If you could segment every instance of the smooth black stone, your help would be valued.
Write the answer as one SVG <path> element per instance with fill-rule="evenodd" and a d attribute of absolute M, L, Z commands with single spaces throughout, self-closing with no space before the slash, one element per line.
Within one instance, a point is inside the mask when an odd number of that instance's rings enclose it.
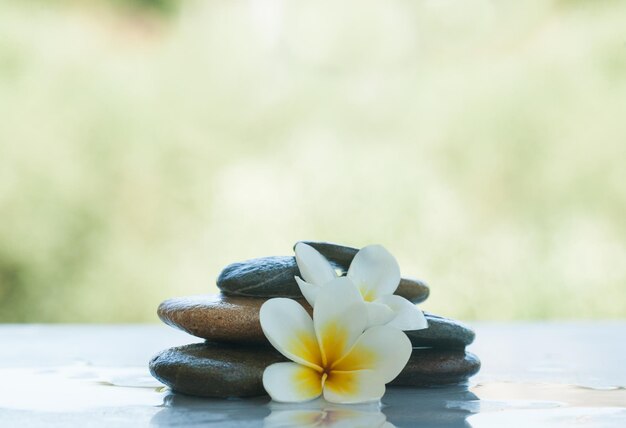
<path fill-rule="evenodd" d="M 294 277 L 301 276 L 294 256 L 270 256 L 233 263 L 224 268 L 217 279 L 217 286 L 224 294 L 237 296 L 260 297 L 282 297 L 301 298 L 302 296 Z M 341 274 L 345 274 L 354 255 L 350 252 L 355 249 L 328 243 L 313 243 L 316 248 L 339 270 Z M 429 287 L 422 281 L 410 278 L 402 278 L 395 293 L 406 298 L 413 303 L 419 303 L 425 300 L 429 294 Z"/>
<path fill-rule="evenodd" d="M 414 347 L 432 347 L 440 349 L 462 349 L 473 342 L 475 337 L 474 331 L 469 327 L 458 321 L 446 318 L 425 312 L 425 315 L 428 322 L 428 328 L 420 330 L 406 331 L 405 332 L 411 341 Z"/>
<path fill-rule="evenodd" d="M 300 275 L 295 258 L 291 256 L 273 256 L 253 259 L 240 262 L 232 263 L 222 270 L 217 280 L 217 287 L 226 294 L 243 296 L 260 297 L 303 297 L 294 278 Z"/>
<path fill-rule="evenodd" d="M 224 344 L 215 344 L 206 342 L 171 348 L 163 351 L 155 356 L 149 363 L 150 372 L 157 379 L 175 391 L 189 395 L 209 397 L 246 397 L 264 395 L 264 391 L 262 383 L 262 374 L 265 368 L 273 363 L 286 360 L 283 356 L 272 348 L 267 347 L 259 348 L 239 346 Z"/>
<path fill-rule="evenodd" d="M 422 349 L 414 349 L 411 358 L 399 376 L 390 383 L 390 385 L 401 386 L 425 386 L 455 384 L 465 381 L 479 371 L 481 363 L 477 356 L 471 353 L 460 350 Z"/>
<path fill-rule="evenodd" d="M 206 342 L 167 349 L 155 356 L 148 365 L 153 376 L 176 392 L 203 397 L 242 397 L 266 395 L 262 384 L 262 375 L 265 368 L 272 363 L 287 360 L 273 349 L 265 347 L 244 347 Z M 481 364 L 476 356 L 462 351 L 426 349 L 414 349 L 407 365 L 400 374 L 390 385 L 405 386 L 425 386 L 453 384 L 465 381 L 479 370 Z"/>

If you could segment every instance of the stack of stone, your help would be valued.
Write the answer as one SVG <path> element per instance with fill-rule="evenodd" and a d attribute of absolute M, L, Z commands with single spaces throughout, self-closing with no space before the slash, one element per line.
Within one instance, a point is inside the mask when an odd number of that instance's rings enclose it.
<path fill-rule="evenodd" d="M 264 369 L 273 362 L 288 361 L 270 345 L 262 331 L 259 320 L 259 308 L 268 298 L 283 297 L 296 299 L 312 314 L 312 310 L 304 299 L 293 277 L 300 275 L 294 256 L 276 256 L 253 259 L 228 265 L 219 276 L 217 282 L 221 294 L 184 297 L 166 300 L 158 307 L 158 315 L 164 323 L 207 341 L 168 349 L 153 357 L 149 364 L 152 375 L 177 392 L 204 397 L 241 397 L 263 395 L 262 376 Z M 426 313 L 429 327 L 423 330 L 406 332 L 414 347 L 408 363 L 400 374 L 390 385 L 407 386 L 427 386 L 453 384 L 465 381 L 480 369 L 480 360 L 464 349 L 473 341 L 475 334 L 470 328 L 456 321 Z M 306 241 L 331 262 L 338 271 L 346 272 L 358 249 L 329 243 Z M 418 280 L 403 277 L 395 293 L 415 303 L 423 302 L 429 295 L 429 286 Z"/>

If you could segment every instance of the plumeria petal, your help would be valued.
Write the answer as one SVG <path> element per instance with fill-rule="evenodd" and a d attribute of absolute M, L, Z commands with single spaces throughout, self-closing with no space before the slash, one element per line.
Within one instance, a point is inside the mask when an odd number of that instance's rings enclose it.
<path fill-rule="evenodd" d="M 296 363 L 286 362 L 272 364 L 266 368 L 263 374 L 263 386 L 273 400 L 281 402 L 301 402 L 311 400 L 320 396 L 322 392 L 322 374 L 314 369 Z"/>
<path fill-rule="evenodd" d="M 337 277 L 337 275 L 331 264 L 319 252 L 309 245 L 300 242 L 295 245 L 295 255 L 297 264 L 303 279 L 310 283 L 321 286 L 331 281 Z"/>
<path fill-rule="evenodd" d="M 313 307 L 321 286 L 310 283 L 303 280 L 300 277 L 296 276 L 295 279 L 299 287 L 301 292 L 309 304 Z"/>
<path fill-rule="evenodd" d="M 379 245 L 371 245 L 363 248 L 356 254 L 349 268 L 347 275 L 355 284 L 359 289 L 363 297 L 366 301 L 373 301 L 385 295 L 393 294 L 397 287 L 400 281 L 400 268 L 395 258 L 383 247 Z"/>
<path fill-rule="evenodd" d="M 313 322 L 307 312 L 300 304 L 293 300 L 285 298 L 275 298 L 267 301 L 262 305 L 259 316 L 262 329 L 265 335 L 273 346 L 286 357 L 293 361 L 321 371 L 322 360 Z"/>
<path fill-rule="evenodd" d="M 372 370 L 386 384 L 392 380 L 400 373 L 407 363 L 412 351 L 412 345 L 406 334 L 396 328 L 388 326 L 375 326 L 365 331 L 347 355 L 336 363 L 330 370 L 335 371 Z"/>
<path fill-rule="evenodd" d="M 324 398 L 328 401 L 334 403 L 349 404 L 378 400 L 385 394 L 385 383 L 381 377 L 374 371 L 370 370 L 360 370 L 358 371 L 347 371 L 343 372 L 337 371 L 331 371 L 325 382 L 323 389 Z"/>
<path fill-rule="evenodd" d="M 404 330 L 418 330 L 428 328 L 428 323 L 421 310 L 414 304 L 405 298 L 395 295 L 388 295 L 376 300 L 377 303 L 381 303 L 386 305 L 394 312 L 395 316 L 388 324 L 389 325 Z"/>
<path fill-rule="evenodd" d="M 339 359 L 348 352 L 367 326 L 367 315 L 364 303 L 359 292 L 351 281 L 345 276 L 334 280 L 321 288 L 317 297 L 313 316 L 315 331 L 321 350 L 323 363 L 331 363 Z"/>
<path fill-rule="evenodd" d="M 392 320 L 397 315 L 388 305 L 381 303 L 377 302 L 366 302 L 365 306 L 367 311 L 368 319 L 368 326 L 382 325 L 386 324 Z"/>

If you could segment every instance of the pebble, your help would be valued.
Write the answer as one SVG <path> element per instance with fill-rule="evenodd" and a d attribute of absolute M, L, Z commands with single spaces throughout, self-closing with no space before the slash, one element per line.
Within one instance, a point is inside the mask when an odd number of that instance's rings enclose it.
<path fill-rule="evenodd" d="M 229 344 L 218 344 L 208 342 L 167 349 L 156 355 L 148 365 L 153 376 L 176 392 L 203 397 L 248 397 L 266 394 L 262 385 L 262 375 L 265 368 L 272 363 L 287 360 L 272 348 L 241 346 Z M 480 369 L 480 361 L 472 354 L 461 351 L 426 349 L 414 349 L 407 365 L 400 374 L 390 385 L 405 386 L 427 386 L 453 384 L 465 381 Z"/>
<path fill-rule="evenodd" d="M 269 345 L 261 329 L 259 318 L 259 312 L 261 305 L 268 299 L 222 295 L 200 295 L 168 299 L 160 304 L 157 314 L 164 323 L 198 337 L 217 342 L 260 344 Z M 457 321 L 431 314 L 425 313 L 429 325 L 427 329 L 406 332 L 414 347 L 433 347 L 443 349 L 462 349 L 473 342 L 475 334 L 469 327 Z M 296 299 L 311 313 L 312 309 L 304 299 Z"/>
<path fill-rule="evenodd" d="M 207 397 L 246 397 L 263 395 L 262 374 L 265 368 L 272 363 L 285 360 L 282 355 L 270 348 L 254 348 L 223 344 L 207 344 L 201 343 L 167 349 L 154 356 L 149 364 L 150 371 L 154 377 L 175 391 L 191 395 Z"/>
<path fill-rule="evenodd" d="M 475 333 L 470 327 L 459 321 L 439 316 L 427 312 L 423 312 L 428 322 L 429 327 L 426 329 L 410 331 L 405 332 L 415 347 L 431 347 L 447 349 L 462 349 L 472 343 L 475 338 Z"/>
<path fill-rule="evenodd" d="M 260 297 L 278 297 L 299 298 L 303 297 L 294 277 L 301 276 L 294 256 L 270 256 L 233 263 L 224 268 L 217 279 L 217 286 L 223 293 L 235 296 Z M 419 303 L 427 299 L 429 292 L 428 286 L 421 280 L 410 278 L 402 278 L 395 293 L 415 303 Z M 345 273 L 342 267 L 337 267 L 340 272 Z"/>
<path fill-rule="evenodd" d="M 194 336 L 214 341 L 256 344 L 268 344 L 260 326 L 259 315 L 260 306 L 268 299 L 232 296 L 218 294 L 216 295 L 198 295 L 168 299 L 160 304 L 157 311 L 158 316 L 165 324 L 186 332 Z M 306 303 L 303 298 L 301 303 Z"/>

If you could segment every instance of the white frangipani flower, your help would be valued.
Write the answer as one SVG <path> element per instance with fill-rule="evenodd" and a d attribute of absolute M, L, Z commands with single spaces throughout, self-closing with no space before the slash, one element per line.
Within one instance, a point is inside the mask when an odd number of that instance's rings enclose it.
<path fill-rule="evenodd" d="M 399 329 L 388 326 L 378 326 L 367 329 L 367 318 L 362 298 L 349 278 L 336 278 L 318 293 L 312 319 L 304 308 L 295 300 L 284 298 L 270 299 L 262 305 L 260 312 L 260 322 L 264 333 L 272 345 L 292 362 L 275 363 L 266 368 L 263 375 L 263 385 L 273 400 L 280 402 L 301 402 L 314 399 L 322 395 L 328 402 L 348 404 L 378 400 L 383 396 L 386 384 L 395 378 L 405 366 L 411 354 L 412 346 L 406 335 Z"/>
<path fill-rule="evenodd" d="M 369 326 L 387 324 L 402 330 L 417 330 L 427 328 L 428 324 L 421 310 L 405 298 L 393 294 L 398 286 L 401 278 L 399 265 L 393 256 L 383 247 L 379 245 L 371 245 L 363 248 L 355 255 L 346 275 L 356 286 L 366 304 Z M 296 262 L 303 278 L 295 277 L 302 293 L 311 306 L 315 307 L 317 297 L 322 288 L 331 282 L 337 275 L 331 264 L 316 250 L 308 244 L 300 242 L 295 247 Z"/>

